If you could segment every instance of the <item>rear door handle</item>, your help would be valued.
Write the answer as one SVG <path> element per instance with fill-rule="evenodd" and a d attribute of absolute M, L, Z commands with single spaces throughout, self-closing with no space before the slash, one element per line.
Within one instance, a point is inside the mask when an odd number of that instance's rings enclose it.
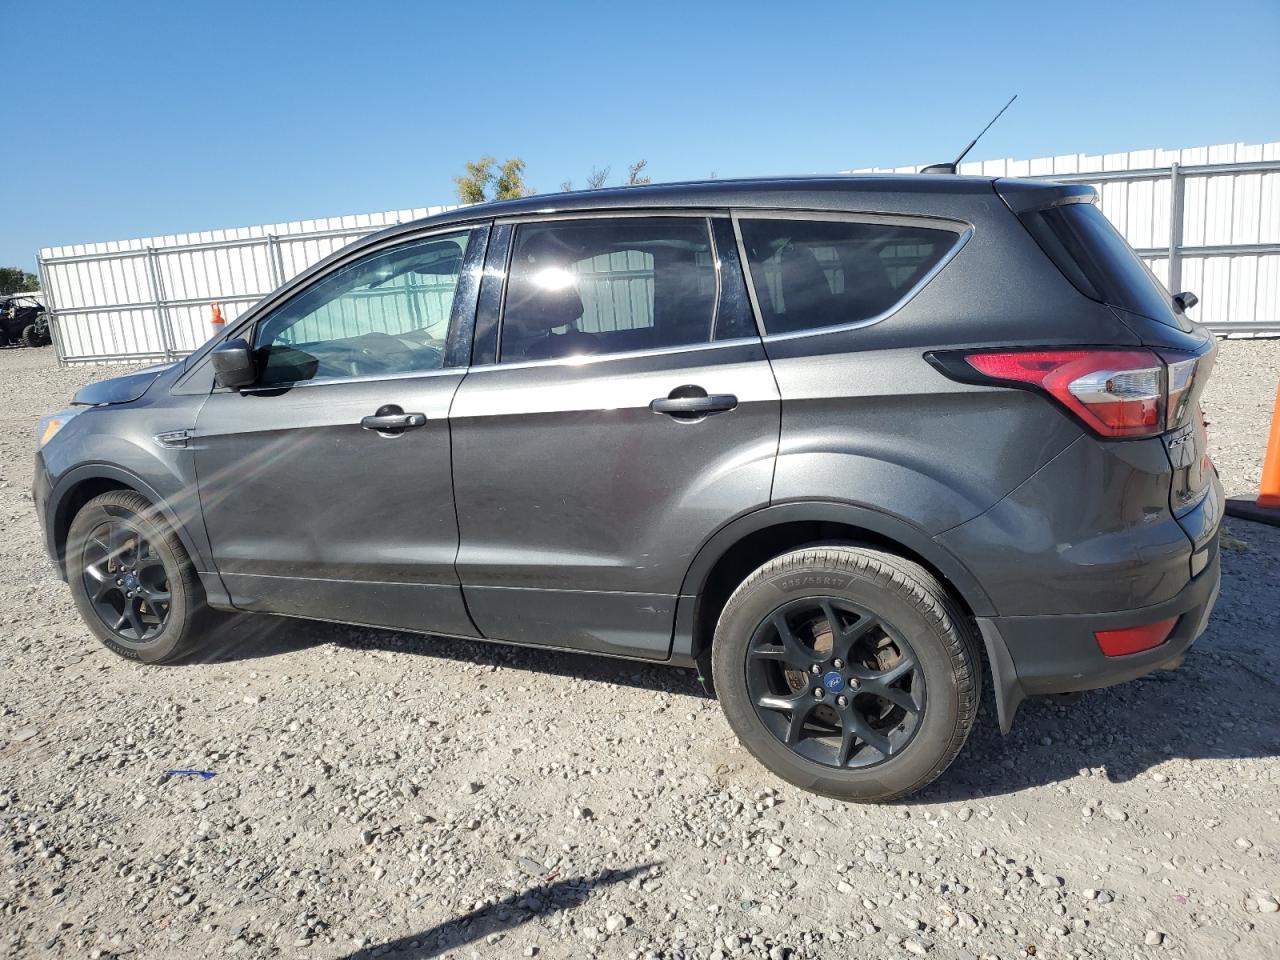
<path fill-rule="evenodd" d="M 652 412 L 685 418 L 704 416 L 710 414 L 733 410 L 738 404 L 738 398 L 731 394 L 706 394 L 699 396 L 671 396 L 655 399 L 649 404 Z"/>
<path fill-rule="evenodd" d="M 406 430 L 424 426 L 427 422 L 427 416 L 422 413 L 405 413 L 398 406 L 388 405 L 381 408 L 373 415 L 362 418 L 360 424 L 362 428 L 382 433 L 398 434 Z"/>

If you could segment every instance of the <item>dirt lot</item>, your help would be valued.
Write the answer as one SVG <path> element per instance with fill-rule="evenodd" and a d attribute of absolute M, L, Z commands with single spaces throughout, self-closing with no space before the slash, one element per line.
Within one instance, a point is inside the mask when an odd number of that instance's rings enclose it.
<path fill-rule="evenodd" d="M 29 492 L 35 415 L 64 405 L 75 386 L 109 373 L 103 368 L 57 369 L 48 350 L 0 350 L 0 621 L 0 955 L 15 957 L 349 956 L 767 958 L 809 957 L 1272 958 L 1280 955 L 1280 529 L 1230 520 L 1221 599 L 1209 630 L 1181 669 L 1065 703 L 1029 702 L 1010 737 L 999 737 L 989 710 L 953 769 L 913 802 L 877 807 L 844 806 L 779 784 L 747 756 L 689 673 L 597 659 L 266 618 L 234 630 L 207 664 L 144 669 L 113 657 L 89 636 L 41 550 Z M 1255 488 L 1280 361 L 1280 342 L 1224 343 L 1207 404 L 1217 460 L 1230 491 Z M 164 776 L 176 767 L 215 771 L 212 779 Z"/>

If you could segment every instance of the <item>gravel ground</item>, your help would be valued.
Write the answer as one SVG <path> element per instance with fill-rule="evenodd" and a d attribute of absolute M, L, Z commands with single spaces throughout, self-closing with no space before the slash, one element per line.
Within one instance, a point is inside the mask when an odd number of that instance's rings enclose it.
<path fill-rule="evenodd" d="M 689 672 L 504 647 L 262 618 L 232 628 L 208 663 L 149 669 L 118 660 L 90 638 L 43 556 L 29 493 L 34 419 L 107 368 L 56 369 L 50 351 L 0 350 L 0 556 L 9 575 L 0 579 L 0 956 L 284 956 L 787 958 L 804 957 L 1275 958 L 1280 950 L 1280 634 L 1280 529 L 1229 520 L 1222 596 L 1210 628 L 1180 670 L 1064 702 L 1028 702 L 1012 735 L 999 737 L 989 708 L 952 771 L 908 804 L 850 807 L 783 786 L 747 757 Z M 1208 402 L 1218 463 L 1233 492 L 1255 487 L 1280 359 L 1280 342 L 1224 343 Z M 177 768 L 215 771 L 212 779 L 164 775 Z"/>

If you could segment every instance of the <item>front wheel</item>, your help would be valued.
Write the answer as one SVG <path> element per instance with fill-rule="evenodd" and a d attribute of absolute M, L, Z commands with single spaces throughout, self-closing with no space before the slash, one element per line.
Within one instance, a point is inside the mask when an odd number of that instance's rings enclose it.
<path fill-rule="evenodd" d="M 198 576 L 179 538 L 144 496 L 128 491 L 112 491 L 92 499 L 75 515 L 68 534 L 66 556 L 68 582 L 82 618 L 100 641 L 119 656 L 150 663 L 171 662 L 191 653 L 216 615 L 205 604 Z"/>
<path fill-rule="evenodd" d="M 36 348 L 45 344 L 45 340 L 40 331 L 35 324 L 29 324 L 23 330 L 21 334 L 21 340 L 24 345 L 29 348 Z"/>
<path fill-rule="evenodd" d="M 712 657 L 715 686 L 730 725 L 746 748 L 771 771 L 797 786 L 844 800 L 886 801 L 917 791 L 943 772 L 962 748 L 974 721 L 981 691 L 980 659 L 969 621 L 943 586 L 924 567 L 896 555 L 862 547 L 826 546 L 801 549 L 771 560 L 748 577 L 728 599 L 715 632 Z"/>

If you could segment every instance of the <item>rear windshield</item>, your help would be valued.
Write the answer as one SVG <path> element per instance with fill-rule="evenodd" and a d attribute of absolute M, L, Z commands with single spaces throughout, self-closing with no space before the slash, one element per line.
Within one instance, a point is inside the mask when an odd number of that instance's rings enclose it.
<path fill-rule="evenodd" d="M 1093 203 L 1076 202 L 1029 212 L 1022 215 L 1023 221 L 1044 251 L 1081 293 L 1095 300 L 1177 327 L 1178 323 L 1167 291 L 1114 227 Z"/>

